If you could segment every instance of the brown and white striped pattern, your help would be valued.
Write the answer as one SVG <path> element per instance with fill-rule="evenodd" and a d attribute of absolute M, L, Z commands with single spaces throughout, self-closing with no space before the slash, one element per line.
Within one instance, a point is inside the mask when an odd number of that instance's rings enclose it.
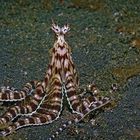
<path fill-rule="evenodd" d="M 28 83 L 26 83 L 26 84 L 23 88 L 22 90 L 18 91 L 18 90 L 11 87 L 1 87 L 0 90 L 0 101 L 19 101 L 24 100 L 30 93 L 31 95 L 34 89 L 35 89 L 38 84 L 38 82 L 36 81 L 32 81 Z"/>
<path fill-rule="evenodd" d="M 88 114 L 92 111 L 101 107 L 105 105 L 111 101 L 108 97 L 98 97 L 97 92 L 98 91 L 94 85 L 89 86 L 88 90 L 85 90 L 84 95 L 80 95 L 78 91 L 79 87 L 79 82 L 76 69 L 72 60 L 71 54 L 71 50 L 64 38 L 64 36 L 70 29 L 68 25 L 65 25 L 61 28 L 57 25 L 53 23 L 51 28 L 55 33 L 57 38 L 51 51 L 51 61 L 48 67 L 44 80 L 40 82 L 36 81 L 31 82 L 26 84 L 21 91 L 16 90 L 12 88 L 0 88 L 0 101 L 15 101 L 19 102 L 16 106 L 10 107 L 6 113 L 0 117 L 0 124 L 7 124 L 10 122 L 12 123 L 0 132 L 1 136 L 5 136 L 20 128 L 27 126 L 34 125 L 40 125 L 52 123 L 54 120 L 58 119 L 61 113 L 63 105 L 63 99 L 66 95 L 70 107 L 74 116 L 75 116 L 73 120 L 69 120 L 66 124 L 63 124 L 63 127 L 58 129 L 60 130 L 50 137 L 50 139 L 55 137 L 65 128 L 72 123 L 76 123 L 80 121 Z M 18 116 L 19 118 L 17 121 L 11 122 Z M 30 100 L 26 104 L 26 99 Z M 86 93 L 88 96 L 84 96 Z M 21 118 L 20 117 L 24 116 L 24 118 Z M 91 94 L 87 93 L 90 92 Z"/>

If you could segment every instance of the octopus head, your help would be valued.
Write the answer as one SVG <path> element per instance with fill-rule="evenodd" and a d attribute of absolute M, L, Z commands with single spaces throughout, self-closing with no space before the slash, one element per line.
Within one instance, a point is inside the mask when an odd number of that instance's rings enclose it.
<path fill-rule="evenodd" d="M 65 42 L 64 35 L 70 30 L 69 25 L 64 25 L 62 28 L 57 25 L 54 23 L 53 23 L 51 28 L 54 32 L 56 35 L 57 39 L 57 43 L 61 46 L 63 46 Z"/>

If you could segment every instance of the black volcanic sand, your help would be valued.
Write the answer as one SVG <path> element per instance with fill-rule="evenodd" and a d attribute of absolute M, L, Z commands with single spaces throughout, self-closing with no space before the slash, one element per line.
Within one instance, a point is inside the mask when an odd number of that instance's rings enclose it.
<path fill-rule="evenodd" d="M 105 0 L 71 0 L 63 1 L 55 0 L 51 2 L 48 0 L 35 1 L 31 0 L 17 0 L 9 1 L 1 0 L 0 3 L 0 52 L 0 86 L 7 85 L 20 88 L 27 82 L 36 79 L 43 79 L 50 57 L 49 51 L 52 47 L 54 42 L 54 35 L 50 29 L 52 19 L 58 23 L 59 25 L 70 24 L 71 30 L 66 38 L 72 49 L 72 56 L 80 76 L 80 81 L 81 85 L 86 85 L 93 81 L 94 81 L 101 90 L 108 91 L 112 83 L 117 83 L 119 86 L 119 91 L 112 96 L 117 97 L 117 102 L 115 106 L 103 112 L 95 113 L 90 120 L 71 126 L 56 139 L 61 140 L 71 139 L 69 140 L 136 140 L 140 139 L 140 68 L 140 50 L 137 42 L 140 41 L 140 1 L 136 0 L 131 0 L 127 1 L 121 0 L 113 1 Z M 19 130 L 15 133 L 5 138 L 0 138 L 4 140 L 45 140 L 63 124 L 70 116 L 70 112 L 65 105 L 64 111 L 58 120 L 49 125 L 31 127 L 27 127 Z M 7 108 L 0 106 L 1 114 Z M 133 44 L 135 39 L 137 44 Z"/>

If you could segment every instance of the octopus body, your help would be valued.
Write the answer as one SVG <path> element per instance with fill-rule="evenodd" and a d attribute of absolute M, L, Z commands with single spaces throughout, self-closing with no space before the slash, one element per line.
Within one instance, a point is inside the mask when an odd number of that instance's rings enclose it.
<path fill-rule="evenodd" d="M 2 87 L 0 90 L 0 102 L 7 101 L 15 101 L 19 103 L 9 108 L 0 118 L 0 125 L 7 124 L 5 128 L 0 131 L 0 136 L 6 136 L 10 134 L 14 131 L 25 126 L 42 125 L 48 124 L 53 122 L 60 117 L 61 112 L 64 105 L 63 100 L 65 95 L 67 100 L 73 115 L 74 115 L 73 120 L 68 121 L 68 123 L 63 125 L 63 129 L 68 125 L 69 125 L 73 122 L 76 123 L 82 120 L 86 115 L 95 110 L 104 106 L 110 102 L 110 98 L 108 97 L 99 96 L 99 91 L 94 84 L 89 85 L 87 89 L 83 92 L 88 92 L 92 93 L 88 96 L 82 96 L 82 93 L 79 93 L 79 81 L 77 72 L 71 56 L 71 50 L 64 38 L 65 35 L 70 29 L 68 25 L 64 25 L 62 28 L 57 25 L 53 23 L 51 28 L 54 32 L 56 36 L 56 40 L 51 51 L 51 61 L 48 67 L 48 69 L 43 80 L 41 81 L 33 81 L 26 83 L 24 87 L 20 90 L 8 87 Z M 61 127 L 55 134 L 50 137 L 50 139 L 55 138 L 58 133 L 63 130 Z M 23 100 L 25 102 L 29 95 L 31 100 L 23 104 Z M 13 120 L 18 117 L 16 121 Z"/>

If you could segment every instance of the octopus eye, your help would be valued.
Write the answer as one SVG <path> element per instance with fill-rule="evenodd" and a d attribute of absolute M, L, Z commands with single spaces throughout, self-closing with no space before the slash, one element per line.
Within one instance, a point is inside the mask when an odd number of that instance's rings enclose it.
<path fill-rule="evenodd" d="M 62 31 L 64 34 L 68 32 L 69 30 L 69 28 L 65 26 L 62 30 Z"/>
<path fill-rule="evenodd" d="M 65 33 L 67 31 L 65 27 L 64 30 Z"/>
<path fill-rule="evenodd" d="M 59 33 L 59 29 L 58 28 L 55 29 L 57 33 L 58 31 Z"/>

